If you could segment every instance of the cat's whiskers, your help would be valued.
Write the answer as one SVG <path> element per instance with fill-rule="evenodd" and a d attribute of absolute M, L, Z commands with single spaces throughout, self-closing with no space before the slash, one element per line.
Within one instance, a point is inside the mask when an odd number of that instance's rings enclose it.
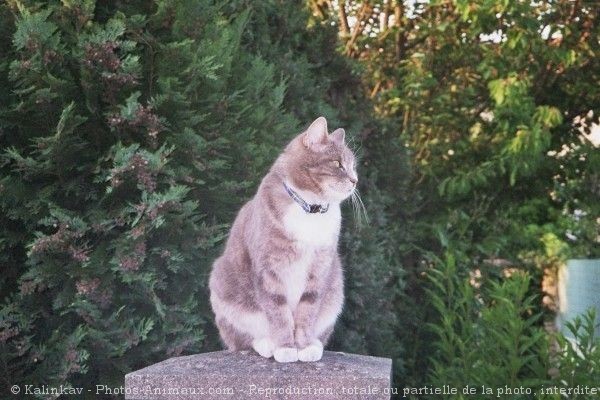
<path fill-rule="evenodd" d="M 353 215 L 355 220 L 358 220 L 358 213 L 355 196 L 354 191 L 355 190 L 353 190 L 350 197 L 353 210 Z"/>
<path fill-rule="evenodd" d="M 367 213 L 366 208 L 361 198 L 361 197 L 357 187 L 352 192 L 351 196 L 351 200 L 353 207 L 353 211 L 355 218 L 358 222 L 359 226 L 362 225 L 363 219 L 367 224 L 369 222 L 369 218 Z"/>

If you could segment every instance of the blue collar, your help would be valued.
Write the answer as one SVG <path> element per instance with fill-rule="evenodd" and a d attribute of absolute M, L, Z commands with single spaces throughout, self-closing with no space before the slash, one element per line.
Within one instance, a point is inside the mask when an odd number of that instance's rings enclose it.
<path fill-rule="evenodd" d="M 299 204 L 306 213 L 326 213 L 329 207 L 329 203 L 324 206 L 317 204 L 310 204 L 305 201 L 299 194 L 289 187 L 288 187 L 284 181 L 283 184 L 287 192 L 294 201 Z"/>

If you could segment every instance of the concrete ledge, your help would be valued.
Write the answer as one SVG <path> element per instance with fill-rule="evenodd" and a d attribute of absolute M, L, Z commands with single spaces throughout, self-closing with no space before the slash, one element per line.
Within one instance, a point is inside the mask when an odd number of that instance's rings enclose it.
<path fill-rule="evenodd" d="M 130 400 L 247 399 L 390 399 L 389 393 L 392 363 L 390 359 L 326 351 L 321 361 L 312 363 L 278 363 L 271 359 L 265 359 L 251 352 L 236 352 L 221 351 L 189 356 L 172 358 L 145 368 L 125 375 L 125 399 Z"/>

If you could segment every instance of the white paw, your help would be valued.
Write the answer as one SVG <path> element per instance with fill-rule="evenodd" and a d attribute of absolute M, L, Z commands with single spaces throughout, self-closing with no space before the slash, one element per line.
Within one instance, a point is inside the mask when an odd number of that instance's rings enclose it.
<path fill-rule="evenodd" d="M 274 357 L 277 362 L 294 362 L 298 360 L 298 350 L 295 348 L 285 347 L 281 347 L 275 349 L 273 353 Z"/>
<path fill-rule="evenodd" d="M 253 349 L 260 355 L 263 357 L 268 358 L 272 357 L 275 346 L 271 339 L 267 338 L 257 339 L 253 340 L 252 345 Z"/>
<path fill-rule="evenodd" d="M 321 359 L 323 354 L 323 346 L 321 342 L 317 341 L 303 349 L 298 351 L 298 360 L 305 362 L 312 362 L 317 361 Z"/>

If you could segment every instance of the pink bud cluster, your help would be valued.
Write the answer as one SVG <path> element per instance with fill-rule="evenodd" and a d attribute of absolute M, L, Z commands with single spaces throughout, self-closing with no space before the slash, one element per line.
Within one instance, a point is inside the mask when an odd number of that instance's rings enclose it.
<path fill-rule="evenodd" d="M 72 230 L 68 224 L 59 224 L 58 229 L 54 234 L 43 236 L 36 240 L 31 247 L 31 254 L 37 256 L 51 252 L 58 253 L 65 253 L 70 255 L 72 259 L 78 262 L 84 262 L 89 261 L 88 250 L 83 248 L 78 247 L 73 244 L 75 240 L 80 238 L 84 235 L 80 232 Z"/>
<path fill-rule="evenodd" d="M 146 243 L 142 241 L 135 244 L 133 251 L 133 253 L 126 255 L 121 256 L 119 259 L 119 264 L 121 268 L 125 271 L 137 271 L 145 258 L 146 254 Z"/>
<path fill-rule="evenodd" d="M 134 174 L 136 181 L 142 185 L 147 192 L 154 192 L 157 185 L 156 178 L 156 174 L 149 168 L 147 159 L 137 153 L 136 155 L 132 156 L 129 163 L 125 167 L 116 168 L 111 171 L 111 187 L 119 187 L 128 174 Z"/>

